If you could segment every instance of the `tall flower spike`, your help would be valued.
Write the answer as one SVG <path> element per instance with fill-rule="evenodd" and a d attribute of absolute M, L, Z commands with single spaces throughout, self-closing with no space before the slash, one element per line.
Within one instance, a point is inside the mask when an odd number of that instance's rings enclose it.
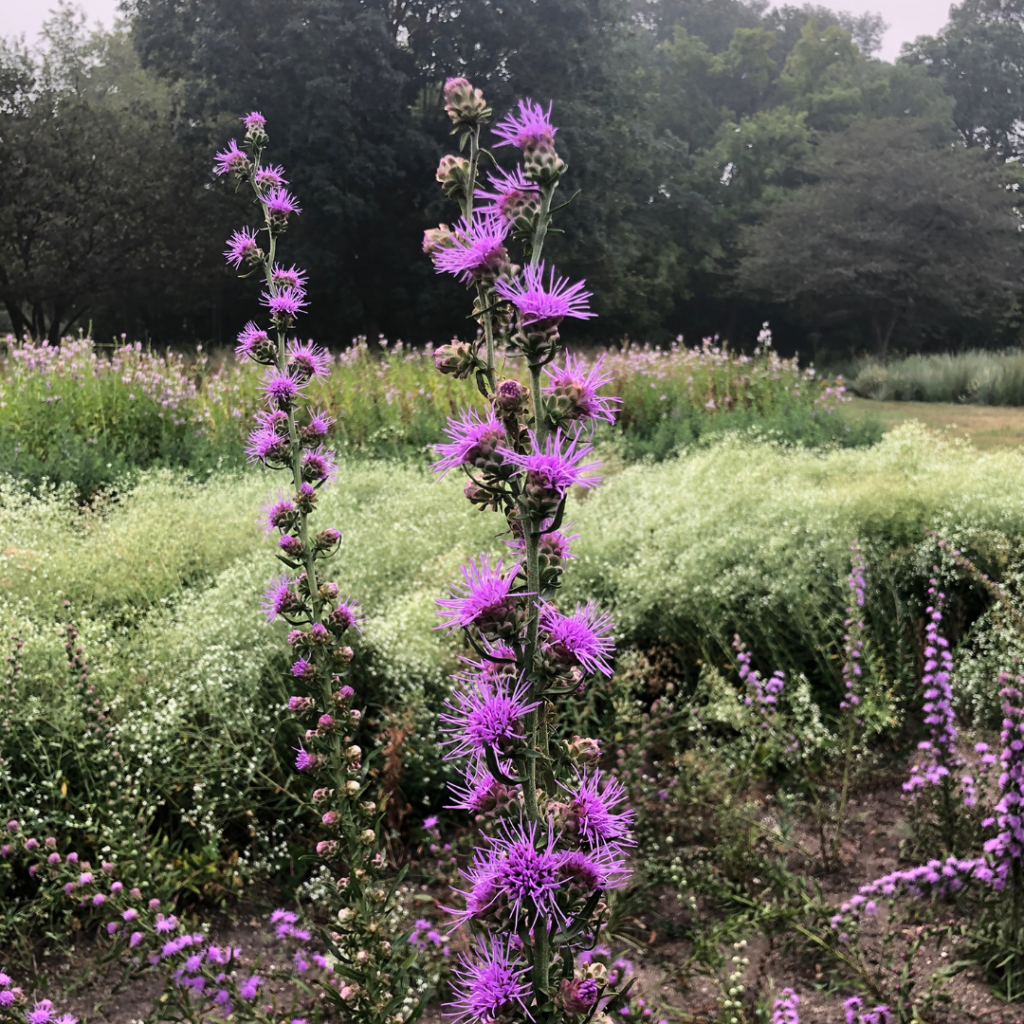
<path fill-rule="evenodd" d="M 462 567 L 461 571 L 465 582 L 452 587 L 452 597 L 438 599 L 439 615 L 451 617 L 437 628 L 452 630 L 474 626 L 483 634 L 508 639 L 518 634 L 523 616 L 520 599 L 510 592 L 519 571 L 518 563 L 505 569 L 501 558 L 492 568 L 489 555 L 483 554 L 477 559 L 471 558 L 468 566 Z"/>
<path fill-rule="evenodd" d="M 609 678 L 613 673 L 608 660 L 614 653 L 615 643 L 609 634 L 615 625 L 607 612 L 603 612 L 595 602 L 590 601 L 585 605 L 578 603 L 572 615 L 566 616 L 546 602 L 541 605 L 540 627 L 545 637 L 542 647 L 543 653 L 557 664 L 567 668 L 578 667 L 589 674 L 601 673 Z"/>
<path fill-rule="evenodd" d="M 508 265 L 508 255 L 504 245 L 509 226 L 499 217 L 492 214 L 476 212 L 469 221 L 462 217 L 450 235 L 450 244 L 434 249 L 431 254 L 437 271 L 451 273 L 465 283 L 492 278 Z"/>
<path fill-rule="evenodd" d="M 522 743 L 524 736 L 523 718 L 539 706 L 539 701 L 528 702 L 529 683 L 521 681 L 513 687 L 509 682 L 499 679 L 493 682 L 478 679 L 475 685 L 465 691 L 456 691 L 446 703 L 447 712 L 439 715 L 443 730 L 450 736 L 443 744 L 451 747 L 446 756 L 450 759 L 472 755 L 483 757 L 489 749 L 496 748 L 498 755 L 508 756 L 514 746 Z"/>
<path fill-rule="evenodd" d="M 528 965 L 519 960 L 513 951 L 511 942 L 500 943 L 494 937 L 478 939 L 471 955 L 462 953 L 454 970 L 453 1001 L 445 1005 L 447 1011 L 445 1015 L 452 1018 L 455 1024 L 483 1024 L 491 1021 L 523 1016 L 529 1017 L 527 1003 L 531 994 L 531 986 L 524 976 L 530 971 Z"/>
<path fill-rule="evenodd" d="M 584 280 L 571 284 L 568 278 L 556 278 L 554 267 L 551 268 L 547 286 L 544 282 L 545 265 L 543 261 L 535 265 L 527 266 L 519 277 L 510 282 L 500 278 L 495 284 L 495 290 L 500 297 L 512 303 L 517 309 L 522 326 L 539 328 L 556 326 L 566 317 L 589 319 L 596 315 L 589 308 L 591 293 L 586 291 Z"/>

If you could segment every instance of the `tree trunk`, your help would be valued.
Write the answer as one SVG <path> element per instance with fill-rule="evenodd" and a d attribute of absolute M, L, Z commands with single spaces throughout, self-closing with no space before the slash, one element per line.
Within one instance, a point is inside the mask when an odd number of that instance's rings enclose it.
<path fill-rule="evenodd" d="M 878 351 L 878 357 L 882 365 L 887 365 L 889 345 L 894 329 L 899 319 L 901 311 L 897 306 L 890 310 L 887 320 L 882 322 L 877 312 L 872 312 L 871 323 Z"/>

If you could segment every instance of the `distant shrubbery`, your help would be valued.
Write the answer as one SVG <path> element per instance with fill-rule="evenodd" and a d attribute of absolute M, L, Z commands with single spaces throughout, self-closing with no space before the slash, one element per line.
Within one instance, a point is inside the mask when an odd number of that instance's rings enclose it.
<path fill-rule="evenodd" d="M 1024 351 L 1009 350 L 1002 352 L 973 351 L 959 354 L 913 355 L 901 360 L 893 360 L 883 366 L 871 361 L 863 366 L 853 381 L 852 389 L 863 397 L 880 400 L 966 403 L 999 406 L 1024 406 Z"/>
<path fill-rule="evenodd" d="M 200 348 L 190 355 L 151 352 L 135 342 L 98 353 L 90 338 L 66 339 L 60 347 L 7 339 L 7 357 L 0 362 L 0 471 L 33 482 L 71 483 L 86 497 L 138 470 L 159 466 L 185 469 L 202 480 L 216 469 L 243 466 L 246 428 L 258 403 L 259 367 L 213 359 Z M 768 349 L 748 358 L 706 341 L 702 347 L 660 349 L 632 346 L 605 356 L 618 393 L 624 397 L 623 412 L 613 431 L 622 434 L 624 457 L 665 457 L 684 445 L 722 431 L 754 428 L 777 440 L 815 445 L 872 443 L 880 433 L 876 424 L 851 426 L 832 414 L 842 391 Z M 331 438 L 341 454 L 376 457 L 423 458 L 457 408 L 460 385 L 434 370 L 431 350 L 359 339 L 337 357 L 330 379 L 312 388 L 320 405 L 338 419 Z M 504 372 L 517 373 L 512 363 Z"/>

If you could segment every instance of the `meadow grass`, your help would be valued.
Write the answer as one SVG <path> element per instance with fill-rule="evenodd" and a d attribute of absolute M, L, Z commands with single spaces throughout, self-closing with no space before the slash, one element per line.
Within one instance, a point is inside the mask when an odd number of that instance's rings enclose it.
<path fill-rule="evenodd" d="M 914 355 L 888 362 L 884 367 L 871 361 L 861 365 L 854 376 L 852 387 L 856 393 L 866 398 L 884 401 L 944 402 L 997 406 L 1024 406 L 1024 352 L 1015 349 L 1001 352 L 973 351 L 955 354 Z"/>
<path fill-rule="evenodd" d="M 257 610 L 260 591 L 275 570 L 271 547 L 253 524 L 253 508 L 275 482 L 267 473 L 220 474 L 205 484 L 162 470 L 149 474 L 116 500 L 82 509 L 69 487 L 31 495 L 22 483 L 4 482 L 0 504 L 0 631 L 25 640 L 23 699 L 13 707 L 3 753 L 12 772 L 4 803 L 78 829 L 102 814 L 74 748 L 81 717 L 63 667 L 62 600 L 70 599 L 96 684 L 130 760 L 145 807 L 166 833 L 211 842 L 256 830 L 246 847 L 257 860 L 279 848 L 289 817 L 280 809 L 284 761 L 296 739 L 276 718 L 286 696 L 282 625 L 266 626 Z M 738 631 L 751 647 L 757 664 L 806 674 L 823 709 L 835 705 L 849 543 L 859 537 L 868 554 L 874 649 L 894 687 L 914 693 L 917 651 L 914 630 L 936 549 L 924 532 L 930 527 L 951 537 L 998 575 L 1011 575 L 1024 559 L 1024 460 L 1012 451 L 979 452 L 907 424 L 873 448 L 816 451 L 730 438 L 667 462 L 627 465 L 609 451 L 610 478 L 592 497 L 571 500 L 568 515 L 582 533 L 561 601 L 594 596 L 615 613 L 621 647 L 669 651 L 686 686 L 703 661 L 731 671 L 730 639 Z M 446 774 L 436 746 L 436 717 L 459 646 L 435 630 L 434 602 L 468 554 L 504 550 L 493 520 L 458 499 L 459 479 L 436 480 L 420 465 L 358 460 L 344 464 L 337 486 L 323 495 L 324 520 L 349 524 L 336 572 L 340 583 L 363 603 L 367 616 L 357 654 L 359 671 L 376 679 L 386 712 L 404 713 L 413 731 L 405 746 L 406 796 L 420 806 L 437 806 Z"/>

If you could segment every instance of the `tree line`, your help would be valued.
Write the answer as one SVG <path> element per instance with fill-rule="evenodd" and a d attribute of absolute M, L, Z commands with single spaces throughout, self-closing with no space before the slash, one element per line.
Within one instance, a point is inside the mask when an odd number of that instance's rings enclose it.
<path fill-rule="evenodd" d="M 341 348 L 355 334 L 437 342 L 467 331 L 459 285 L 437 278 L 421 251 L 422 232 L 446 216 L 433 181 L 436 162 L 449 145 L 440 88 L 448 75 L 464 75 L 482 88 L 499 115 L 522 95 L 553 101 L 560 145 L 581 198 L 565 211 L 566 234 L 552 239 L 551 254 L 564 272 L 588 278 L 600 317 L 587 326 L 593 341 L 695 339 L 714 332 L 742 345 L 766 317 L 789 346 L 820 357 L 859 351 L 1009 345 L 1021 341 L 1020 157 L 1024 148 L 1024 0 L 963 0 L 937 36 L 918 38 L 894 64 L 875 58 L 884 27 L 877 15 L 854 17 L 809 4 L 769 9 L 765 0 L 195 0 L 125 0 L 122 21 L 110 32 L 89 32 L 81 13 L 65 1 L 48 23 L 39 45 L 0 40 L 0 297 L 12 331 L 55 339 L 75 327 L 172 344 L 201 339 L 221 344 L 251 311 L 246 294 L 221 259 L 221 240 L 248 215 L 248 206 L 210 174 L 211 153 L 236 131 L 240 113 L 261 109 L 305 212 L 291 231 L 298 257 L 310 273 L 312 310 L 304 329 L 322 343 Z"/>

